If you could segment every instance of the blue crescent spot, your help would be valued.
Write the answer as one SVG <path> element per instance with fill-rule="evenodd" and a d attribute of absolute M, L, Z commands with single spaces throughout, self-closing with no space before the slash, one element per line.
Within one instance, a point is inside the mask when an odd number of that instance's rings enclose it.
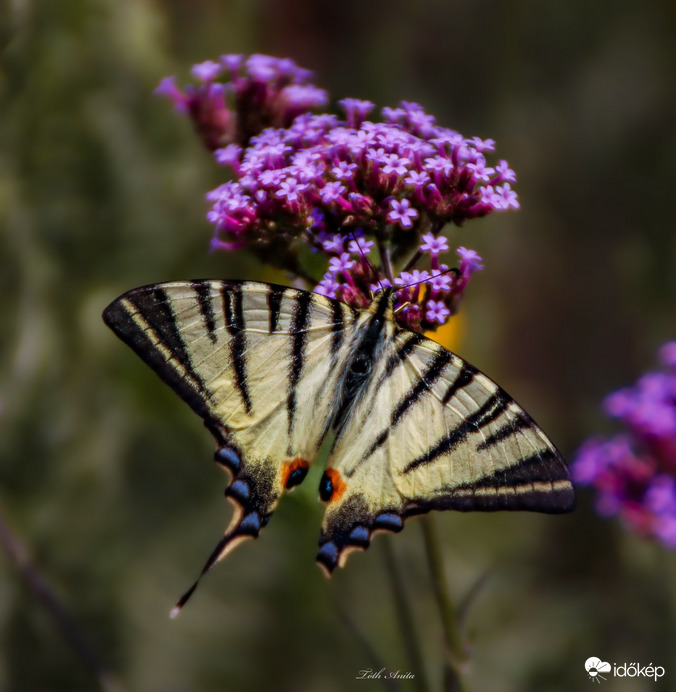
<path fill-rule="evenodd" d="M 240 457 L 234 449 L 230 447 L 223 447 L 218 450 L 216 454 L 220 462 L 225 464 L 235 472 L 239 470 L 241 465 L 241 461 Z"/>
<path fill-rule="evenodd" d="M 369 538 L 369 531 L 365 526 L 361 525 L 357 525 L 352 531 L 349 536 L 348 540 L 355 541 L 361 543 L 368 542 Z"/>
<path fill-rule="evenodd" d="M 383 529 L 391 531 L 397 531 L 403 529 L 403 521 L 401 517 L 393 513 L 382 513 L 375 520 L 373 526 L 374 529 Z"/>
<path fill-rule="evenodd" d="M 238 531 L 255 531 L 256 533 L 260 530 L 261 526 L 260 518 L 257 512 L 254 511 L 247 515 L 240 523 L 238 527 Z"/>
<path fill-rule="evenodd" d="M 333 541 L 329 541 L 321 546 L 318 552 L 317 559 L 323 558 L 322 562 L 323 561 L 330 563 L 333 567 L 337 563 L 339 551 L 336 545 Z"/>
<path fill-rule="evenodd" d="M 241 479 L 234 481 L 228 490 L 228 493 L 237 499 L 244 501 L 249 499 L 250 493 L 249 484 L 244 480 Z"/>

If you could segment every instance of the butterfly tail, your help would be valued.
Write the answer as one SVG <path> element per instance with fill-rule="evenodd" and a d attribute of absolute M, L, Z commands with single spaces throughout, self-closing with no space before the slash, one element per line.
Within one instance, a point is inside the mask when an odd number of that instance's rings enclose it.
<path fill-rule="evenodd" d="M 180 598 L 169 614 L 172 619 L 178 616 L 184 606 L 196 590 L 201 580 L 212 567 L 222 560 L 239 545 L 246 540 L 257 538 L 261 527 L 261 521 L 258 513 L 254 511 L 245 514 L 240 506 L 236 505 L 237 511 L 224 535 L 217 544 L 206 561 L 197 579 L 193 584 Z"/>

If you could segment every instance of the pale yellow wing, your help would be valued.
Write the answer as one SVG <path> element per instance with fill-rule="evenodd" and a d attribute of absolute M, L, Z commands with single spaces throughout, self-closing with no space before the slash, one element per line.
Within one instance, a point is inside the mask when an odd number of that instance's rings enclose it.
<path fill-rule="evenodd" d="M 366 549 L 375 530 L 401 531 L 406 517 L 433 509 L 478 510 L 525 510 L 560 513 L 572 509 L 574 496 L 566 465 L 558 451 L 528 414 L 492 380 L 443 347 L 419 335 L 396 328 L 375 368 L 369 388 L 351 412 L 334 445 L 323 481 L 324 498 L 327 504 L 317 560 L 328 573 L 343 563 L 352 548 Z"/>
<path fill-rule="evenodd" d="M 245 538 L 256 537 L 268 520 L 284 491 L 302 481 L 317 452 L 337 404 L 334 392 L 345 363 L 357 312 L 344 305 L 309 292 L 254 282 L 218 281 L 181 281 L 148 286 L 127 292 L 105 310 L 103 320 L 203 418 L 218 447 L 215 458 L 233 477 L 225 494 L 235 502 L 236 512 L 228 529 L 206 564 L 204 572 Z"/>

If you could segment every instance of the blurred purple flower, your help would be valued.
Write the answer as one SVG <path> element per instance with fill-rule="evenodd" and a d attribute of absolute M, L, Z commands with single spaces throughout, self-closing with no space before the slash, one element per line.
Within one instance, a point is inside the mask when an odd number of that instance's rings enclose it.
<path fill-rule="evenodd" d="M 376 106 L 370 101 L 351 98 L 346 98 L 338 102 L 345 112 L 348 124 L 352 128 L 358 128 L 372 109 Z"/>
<path fill-rule="evenodd" d="M 493 182 L 496 183 L 502 181 L 512 182 L 516 182 L 516 175 L 514 171 L 510 169 L 508 163 L 504 160 L 500 160 L 495 168 L 495 169 L 498 174 L 498 178 Z"/>
<path fill-rule="evenodd" d="M 208 60 L 202 63 L 194 65 L 191 71 L 193 77 L 206 84 L 212 82 L 222 73 L 223 69 L 222 65 L 213 61 Z"/>
<path fill-rule="evenodd" d="M 157 95 L 167 98 L 174 103 L 175 108 L 180 112 L 187 112 L 188 97 L 176 86 L 175 77 L 171 76 L 162 79 L 157 87 L 153 92 Z"/>
<path fill-rule="evenodd" d="M 324 249 L 327 253 L 334 254 L 342 254 L 344 250 L 345 237 L 338 233 L 336 233 L 325 239 L 321 241 Z"/>
<path fill-rule="evenodd" d="M 251 138 L 268 127 L 282 128 L 290 125 L 297 116 L 325 106 L 328 101 L 327 92 L 307 83 L 311 76 L 310 72 L 299 67 L 291 60 L 262 55 L 253 55 L 246 59 L 239 55 L 221 56 L 220 63 L 208 60 L 193 66 L 192 75 L 200 85 L 188 85 L 183 92 L 176 86 L 174 77 L 164 78 L 154 93 L 171 99 L 180 111 L 189 114 L 206 147 L 211 150 L 223 148 L 232 143 L 247 146 Z M 217 81 L 225 73 L 225 82 Z"/>
<path fill-rule="evenodd" d="M 349 242 L 348 247 L 349 251 L 354 254 L 359 254 L 363 256 L 369 255 L 375 243 L 373 241 L 367 240 L 361 237 L 357 237 Z"/>
<path fill-rule="evenodd" d="M 676 548 L 676 341 L 665 344 L 660 351 L 660 358 L 666 367 L 666 372 L 651 372 L 641 377 L 633 387 L 624 388 L 609 395 L 603 403 L 606 413 L 624 424 L 628 431 L 609 439 L 595 438 L 585 443 L 578 452 L 572 468 L 573 477 L 580 484 L 593 486 L 597 490 L 596 510 L 604 516 L 619 515 L 629 528 L 642 535 L 654 537 L 670 548 Z"/>
<path fill-rule="evenodd" d="M 332 273 L 328 272 L 315 288 L 314 292 L 327 297 L 335 299 L 337 291 L 340 287 L 340 285 L 336 280 Z"/>

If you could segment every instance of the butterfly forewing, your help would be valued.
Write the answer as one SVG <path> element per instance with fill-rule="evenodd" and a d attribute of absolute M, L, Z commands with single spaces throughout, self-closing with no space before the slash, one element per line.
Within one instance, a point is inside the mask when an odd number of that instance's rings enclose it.
<path fill-rule="evenodd" d="M 570 511 L 575 499 L 564 460 L 542 431 L 517 403 L 485 375 L 433 341 L 395 327 L 380 363 L 374 365 L 370 389 L 355 407 L 336 441 L 327 468 L 341 491 L 328 501 L 317 560 L 329 571 L 344 562 L 350 548 L 367 548 L 372 532 L 379 529 L 400 530 L 406 517 L 436 509 L 477 510 L 527 510 L 547 512 Z"/>
<path fill-rule="evenodd" d="M 255 537 L 272 512 L 284 490 L 300 482 L 315 456 L 334 413 L 335 398 L 324 394 L 335 390 L 346 359 L 356 312 L 344 305 L 304 291 L 252 282 L 186 281 L 152 285 L 130 291 L 112 303 L 104 313 L 105 322 L 153 368 L 204 420 L 219 445 L 216 457 L 234 476 L 227 492 L 238 506 L 234 519 L 208 564 L 213 564 L 245 537 Z"/>

